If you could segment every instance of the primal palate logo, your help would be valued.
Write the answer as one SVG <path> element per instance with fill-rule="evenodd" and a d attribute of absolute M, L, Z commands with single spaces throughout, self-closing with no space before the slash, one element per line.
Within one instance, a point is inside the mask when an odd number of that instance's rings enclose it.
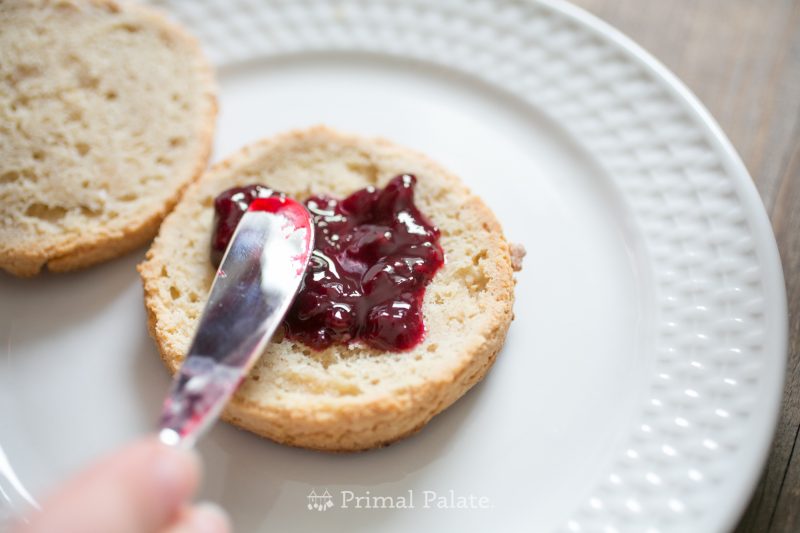
<path fill-rule="evenodd" d="M 307 496 L 307 510 L 325 511 L 334 508 L 349 510 L 395 509 L 490 509 L 494 507 L 487 496 L 481 496 L 473 494 L 460 494 L 452 489 L 442 492 L 431 490 L 423 490 L 416 493 L 414 489 L 410 489 L 403 493 L 392 495 L 375 495 L 368 490 L 360 493 L 350 490 L 340 490 L 336 496 L 332 495 L 327 488 L 320 494 L 316 489 L 312 489 Z"/>
<path fill-rule="evenodd" d="M 334 506 L 333 499 L 327 488 L 322 495 L 318 495 L 313 488 L 307 497 L 308 502 L 307 506 L 309 510 L 325 511 Z"/>

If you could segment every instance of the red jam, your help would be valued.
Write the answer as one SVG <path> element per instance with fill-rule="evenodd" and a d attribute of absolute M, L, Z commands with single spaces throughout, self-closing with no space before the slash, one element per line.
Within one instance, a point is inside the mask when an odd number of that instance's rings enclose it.
<path fill-rule="evenodd" d="M 357 191 L 341 201 L 323 196 L 312 196 L 304 202 L 315 222 L 315 248 L 299 292 L 284 322 L 286 336 L 319 350 L 338 342 L 343 343 L 359 340 L 377 349 L 395 351 L 410 349 L 423 339 L 424 327 L 421 307 L 426 286 L 444 262 L 444 254 L 439 242 L 439 231 L 416 207 L 413 200 L 416 177 L 407 174 L 394 177 L 383 190 L 370 187 Z M 212 263 L 218 265 L 236 226 L 253 199 L 280 194 L 260 184 L 225 190 L 215 201 L 216 229 L 212 241 Z"/>
<path fill-rule="evenodd" d="M 262 185 L 257 184 L 244 187 L 237 187 L 229 189 L 217 196 L 214 203 L 215 211 L 215 231 L 212 238 L 211 249 L 211 262 L 217 268 L 221 262 L 228 245 L 239 222 L 251 203 L 257 198 L 268 198 L 272 196 L 286 196 Z"/>

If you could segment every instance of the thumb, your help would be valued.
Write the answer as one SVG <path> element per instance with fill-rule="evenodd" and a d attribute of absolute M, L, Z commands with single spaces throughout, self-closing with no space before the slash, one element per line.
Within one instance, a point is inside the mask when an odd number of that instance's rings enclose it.
<path fill-rule="evenodd" d="M 196 491 L 200 475 L 200 463 L 195 453 L 165 446 L 153 437 L 134 443 L 99 461 L 63 486 L 43 502 L 43 512 L 31 517 L 30 524 L 20 533 L 43 533 L 57 531 L 65 533 L 154 533 L 165 529 L 177 516 L 180 510 Z"/>

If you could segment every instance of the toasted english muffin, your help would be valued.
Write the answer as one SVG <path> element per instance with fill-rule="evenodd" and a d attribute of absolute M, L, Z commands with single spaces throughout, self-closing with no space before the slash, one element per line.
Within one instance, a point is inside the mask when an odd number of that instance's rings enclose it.
<path fill-rule="evenodd" d="M 216 111 L 215 88 L 212 72 L 195 39 L 151 9 L 107 0 L 3 0 L 0 4 L 0 234 L 0 268 L 21 276 L 35 275 L 43 268 L 62 271 L 83 267 L 118 256 L 149 241 L 187 184 L 197 178 L 206 166 L 211 147 Z"/>
<path fill-rule="evenodd" d="M 215 273 L 209 258 L 214 221 L 214 198 L 230 187 L 261 183 L 301 200 L 318 193 L 341 198 L 367 186 L 381 187 L 396 175 L 410 173 L 417 177 L 415 204 L 440 229 L 446 262 L 427 287 L 423 302 L 426 333 L 423 341 L 409 351 L 395 352 L 380 351 L 360 343 L 336 344 L 319 352 L 279 334 L 274 338 L 226 408 L 224 418 L 233 424 L 284 444 L 331 451 L 362 450 L 381 446 L 414 433 L 484 377 L 502 347 L 512 316 L 514 281 L 510 248 L 493 213 L 453 175 L 425 156 L 382 139 L 355 137 L 320 127 L 285 134 L 252 144 L 215 166 L 190 187 L 165 222 L 140 268 L 150 329 L 167 368 L 174 374 L 184 359 Z"/>

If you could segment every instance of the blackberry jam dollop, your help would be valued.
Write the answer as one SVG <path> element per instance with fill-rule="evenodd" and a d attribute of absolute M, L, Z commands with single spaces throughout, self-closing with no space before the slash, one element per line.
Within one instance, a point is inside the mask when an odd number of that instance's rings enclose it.
<path fill-rule="evenodd" d="M 360 190 L 341 200 L 325 196 L 313 196 L 304 201 L 315 223 L 315 248 L 299 292 L 284 321 L 286 336 L 320 351 L 336 342 L 343 343 L 360 340 L 377 349 L 395 351 L 409 350 L 423 339 L 424 327 L 421 307 L 426 286 L 444 263 L 444 254 L 439 242 L 440 231 L 414 205 L 415 176 L 404 174 L 394 178 L 382 189 L 371 187 Z M 238 222 L 254 199 L 280 194 L 261 184 L 224 190 L 215 200 L 216 224 L 211 250 L 212 264 L 218 266 Z"/>

